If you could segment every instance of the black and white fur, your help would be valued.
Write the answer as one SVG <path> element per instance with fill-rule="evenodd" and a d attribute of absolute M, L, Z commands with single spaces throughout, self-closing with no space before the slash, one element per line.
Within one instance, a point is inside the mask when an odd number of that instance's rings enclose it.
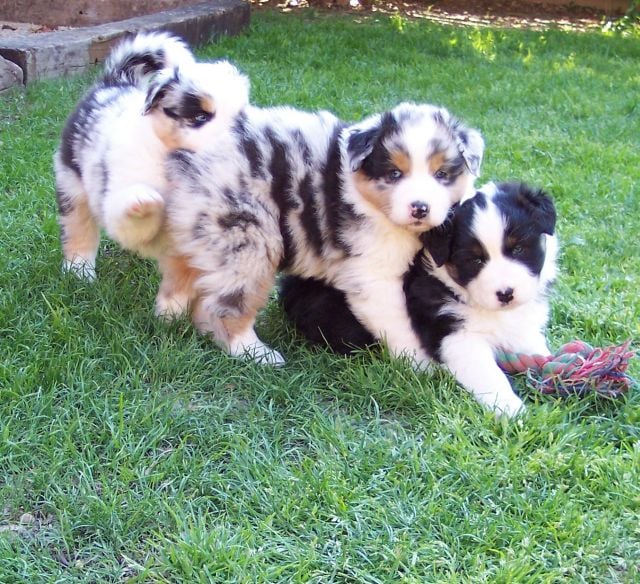
<path fill-rule="evenodd" d="M 347 294 L 352 309 L 378 339 L 384 339 L 392 352 L 422 360 L 423 349 L 409 322 L 401 279 L 421 245 L 420 234 L 443 223 L 452 205 L 474 191 L 473 180 L 479 170 L 484 146 L 480 133 L 462 125 L 442 107 L 404 103 L 385 113 L 374 115 L 357 124 L 346 124 L 327 112 L 308 113 L 290 108 L 246 108 L 229 134 L 217 138 L 205 151 L 173 153 L 168 165 L 172 194 L 167 206 L 167 223 L 178 252 L 185 258 L 183 266 L 175 265 L 176 280 L 190 280 L 193 288 L 171 286 L 171 272 L 167 272 L 159 293 L 164 305 L 179 308 L 190 304 L 195 325 L 215 338 L 231 355 L 250 355 L 260 362 L 282 364 L 282 356 L 262 343 L 254 331 L 255 316 L 266 303 L 278 271 L 326 280 Z M 192 275 L 180 278 L 182 268 Z"/>
<path fill-rule="evenodd" d="M 101 228 L 114 240 L 126 248 L 157 259 L 164 255 L 167 244 L 166 234 L 162 228 L 167 184 L 163 165 L 168 153 L 178 148 L 199 149 L 217 133 L 228 130 L 236 115 L 248 102 L 249 85 L 247 78 L 228 62 L 196 63 L 191 52 L 183 42 L 167 33 L 141 33 L 121 42 L 111 53 L 105 65 L 103 76 L 82 99 L 68 119 L 54 160 L 57 198 L 65 269 L 88 279 L 95 279 L 95 264 Z"/>
<path fill-rule="evenodd" d="M 544 334 L 549 312 L 546 293 L 556 274 L 557 239 L 554 235 L 556 216 L 552 200 L 543 192 L 519 183 L 489 183 L 455 209 L 449 221 L 423 235 L 424 248 L 404 278 L 404 290 L 412 324 L 426 353 L 433 359 L 445 365 L 462 385 L 484 406 L 509 416 L 517 414 L 523 407 L 522 401 L 515 395 L 507 378 L 495 362 L 495 351 L 500 350 L 545 355 L 550 354 Z M 299 330 L 312 342 L 326 342 L 336 351 L 346 353 L 374 342 L 373 334 L 359 322 L 349 308 L 345 295 L 321 281 L 288 277 L 281 286 L 281 298 L 286 314 Z"/>

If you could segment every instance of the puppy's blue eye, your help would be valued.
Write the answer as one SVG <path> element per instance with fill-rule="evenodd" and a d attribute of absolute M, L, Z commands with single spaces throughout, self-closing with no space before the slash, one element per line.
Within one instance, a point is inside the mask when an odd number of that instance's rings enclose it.
<path fill-rule="evenodd" d="M 522 246 L 518 245 L 517 245 L 513 247 L 511 251 L 511 254 L 515 256 L 520 255 L 524 252 L 524 248 Z"/>
<path fill-rule="evenodd" d="M 435 172 L 434 177 L 438 180 L 445 180 L 449 177 L 449 173 L 442 169 L 440 169 Z"/>
<path fill-rule="evenodd" d="M 392 169 L 388 174 L 388 180 L 392 182 L 396 182 L 401 179 L 403 175 L 402 171 L 396 168 L 397 169 Z"/>
<path fill-rule="evenodd" d="M 214 113 L 202 110 L 194 114 L 187 119 L 187 123 L 193 127 L 198 128 L 202 126 L 211 120 L 214 116 Z"/>

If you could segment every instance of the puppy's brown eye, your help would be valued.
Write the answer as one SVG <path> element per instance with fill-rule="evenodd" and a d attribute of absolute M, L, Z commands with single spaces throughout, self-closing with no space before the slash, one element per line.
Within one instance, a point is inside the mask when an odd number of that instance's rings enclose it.
<path fill-rule="evenodd" d="M 402 177 L 403 175 L 402 171 L 396 168 L 394 168 L 388 173 L 387 177 L 390 182 L 395 182 L 399 181 Z"/>
<path fill-rule="evenodd" d="M 445 170 L 441 169 L 440 169 L 435 172 L 434 177 L 438 180 L 445 180 L 447 179 L 449 175 Z"/>

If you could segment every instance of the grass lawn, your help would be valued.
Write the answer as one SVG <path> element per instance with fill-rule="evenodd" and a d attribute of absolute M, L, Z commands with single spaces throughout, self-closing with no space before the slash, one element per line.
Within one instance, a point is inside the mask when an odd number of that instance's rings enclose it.
<path fill-rule="evenodd" d="M 38 84 L 0 100 L 0 583 L 133 582 L 343 583 L 430 582 L 637 582 L 640 578 L 640 391 L 614 403 L 588 399 L 554 400 L 526 391 L 530 408 L 518 422 L 495 421 L 443 373 L 419 374 L 383 355 L 361 355 L 350 360 L 305 348 L 287 327 L 274 301 L 260 321 L 260 335 L 289 359 L 284 370 L 273 370 L 228 359 L 185 321 L 165 327 L 151 314 L 158 278 L 154 266 L 104 241 L 95 285 L 62 275 L 51 160 L 65 118 L 92 78 L 87 76 Z M 257 11 L 248 33 L 202 49 L 204 58 L 228 56 L 252 77 L 254 103 L 330 109 L 351 120 L 407 100 L 441 103 L 484 134 L 487 146 L 482 180 L 520 178 L 548 189 L 555 197 L 560 215 L 561 275 L 554 296 L 550 336 L 553 347 L 576 337 L 600 346 L 640 337 L 640 154 L 640 39 L 599 34 L 455 28 L 385 17 L 286 15 Z M 630 372 L 640 378 L 637 361 Z"/>

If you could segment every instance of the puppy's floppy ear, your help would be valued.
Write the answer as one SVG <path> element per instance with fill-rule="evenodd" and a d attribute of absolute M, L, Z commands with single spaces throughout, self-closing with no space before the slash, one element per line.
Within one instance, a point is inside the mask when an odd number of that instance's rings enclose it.
<path fill-rule="evenodd" d="M 453 237 L 453 217 L 459 205 L 455 204 L 450 210 L 446 220 L 439 226 L 431 229 L 421 234 L 420 238 L 424 247 L 431 255 L 435 264 L 439 267 L 446 263 L 450 256 Z"/>
<path fill-rule="evenodd" d="M 353 173 L 361 167 L 363 162 L 372 152 L 381 130 L 380 126 L 377 125 L 367 129 L 354 129 L 349 134 L 347 142 L 347 152 L 349 157 L 350 169 Z"/>
<path fill-rule="evenodd" d="M 350 168 L 352 172 L 359 170 L 362 166 L 365 159 L 372 154 L 375 147 L 386 137 L 394 133 L 398 128 L 398 122 L 393 112 L 389 111 L 371 118 L 363 123 L 353 127 L 350 129 L 346 147 L 349 158 Z"/>
<path fill-rule="evenodd" d="M 455 130 L 458 148 L 465 161 L 467 167 L 474 176 L 478 176 L 479 174 L 484 152 L 484 141 L 480 133 L 474 129 L 465 127 L 460 125 Z"/>
<path fill-rule="evenodd" d="M 533 220 L 543 233 L 553 235 L 555 230 L 556 218 L 556 212 L 554 204 L 550 196 L 541 189 L 534 189 L 522 183 L 518 185 L 518 200 L 531 216 Z"/>
<path fill-rule="evenodd" d="M 179 82 L 179 73 L 177 68 L 172 71 L 164 71 L 158 74 L 148 88 L 145 101 L 143 113 L 145 115 L 156 109 L 172 88 L 173 89 Z"/>

